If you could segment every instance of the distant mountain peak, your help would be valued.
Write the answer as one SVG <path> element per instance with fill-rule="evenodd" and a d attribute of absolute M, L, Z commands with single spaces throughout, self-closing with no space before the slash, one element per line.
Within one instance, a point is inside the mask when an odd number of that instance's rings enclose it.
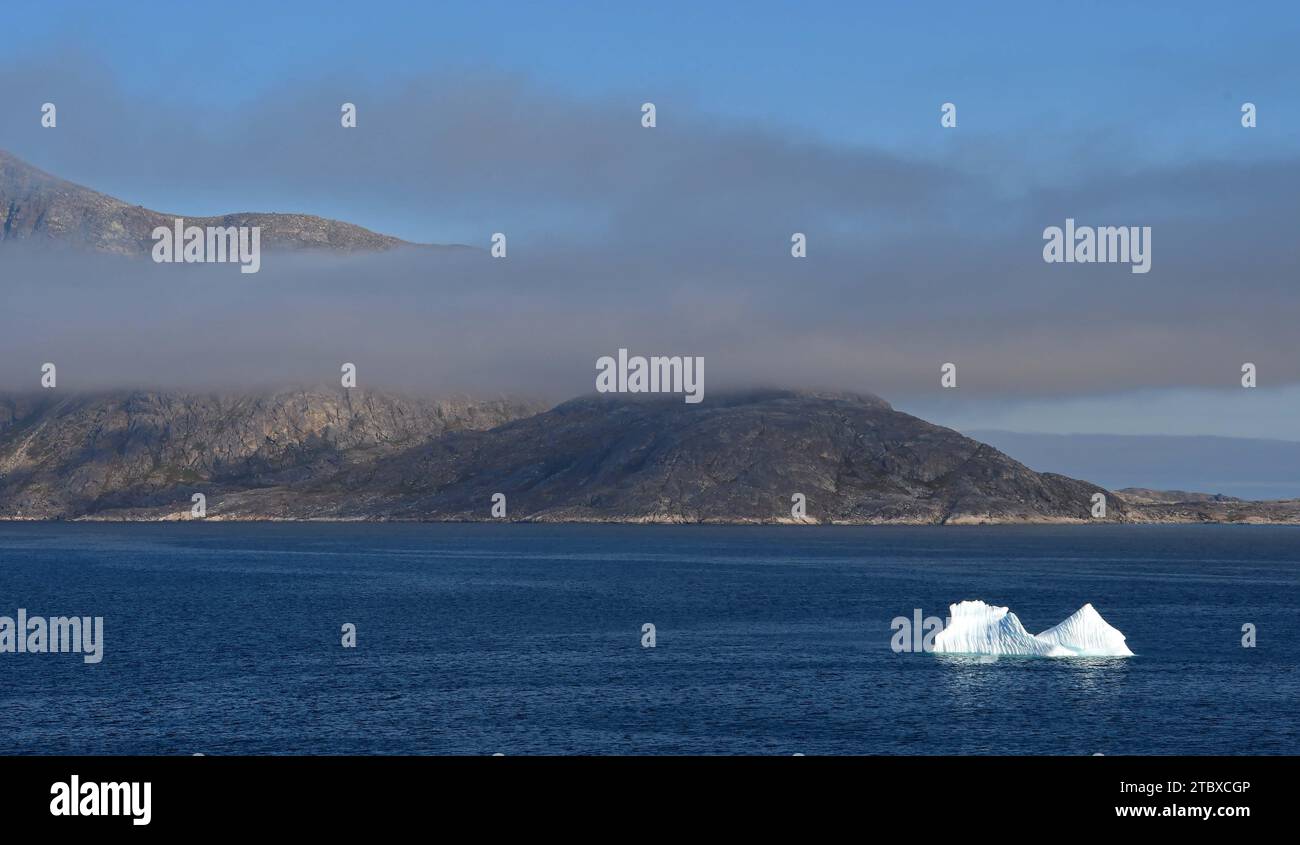
<path fill-rule="evenodd" d="M 261 226 L 263 248 L 274 250 L 316 250 L 339 253 L 377 252 L 406 247 L 417 248 L 462 249 L 466 247 L 415 244 L 349 223 L 308 214 L 243 212 L 214 216 L 167 214 L 131 204 L 48 173 L 0 149 L 0 241 L 28 241 L 131 256 L 148 256 L 154 244 L 151 233 L 159 226 L 171 227 L 177 218 L 183 218 L 188 226 Z"/>

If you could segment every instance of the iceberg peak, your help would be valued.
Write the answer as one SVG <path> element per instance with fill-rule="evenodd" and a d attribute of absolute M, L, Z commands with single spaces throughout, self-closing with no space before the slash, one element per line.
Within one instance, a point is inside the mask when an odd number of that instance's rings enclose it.
<path fill-rule="evenodd" d="M 1024 655 L 1057 657 L 1134 656 L 1126 644 L 1124 635 L 1105 621 L 1090 602 L 1060 623 L 1037 635 L 1030 635 L 1016 615 L 1006 607 L 991 605 L 979 600 L 968 600 L 949 605 L 950 619 L 948 625 L 934 637 L 933 651 L 939 653 L 991 655 Z"/>
<path fill-rule="evenodd" d="M 1127 647 L 1125 635 L 1107 623 L 1091 604 L 1087 603 L 1072 615 L 1055 626 L 1037 635 L 1038 639 L 1066 648 L 1078 656 L 1134 656 L 1132 651 Z"/>

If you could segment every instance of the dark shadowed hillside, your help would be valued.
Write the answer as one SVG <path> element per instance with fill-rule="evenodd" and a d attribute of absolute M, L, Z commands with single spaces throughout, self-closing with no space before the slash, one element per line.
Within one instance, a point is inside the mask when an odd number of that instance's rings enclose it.
<path fill-rule="evenodd" d="M 747 522 L 791 521 L 791 496 L 799 492 L 806 496 L 808 521 L 926 523 L 1087 519 L 1095 486 L 1060 476 L 1036 474 L 988 446 L 897 411 L 876 397 L 774 391 L 715 397 L 696 407 L 679 399 L 632 400 L 590 397 L 568 402 L 548 412 L 484 432 L 461 432 L 369 467 L 356 467 L 318 492 L 343 501 L 341 483 L 391 496 L 342 513 L 357 517 L 373 509 L 405 518 L 483 519 L 495 491 L 507 495 L 510 517 L 548 521 L 577 520 Z"/>

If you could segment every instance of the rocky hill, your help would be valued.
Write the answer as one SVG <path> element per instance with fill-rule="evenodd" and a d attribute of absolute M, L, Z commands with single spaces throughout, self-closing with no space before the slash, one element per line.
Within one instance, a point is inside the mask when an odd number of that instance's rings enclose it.
<path fill-rule="evenodd" d="M 585 397 L 551 408 L 510 400 L 428 399 L 337 389 L 239 395 L 130 392 L 72 395 L 49 392 L 0 398 L 0 519 L 187 520 L 193 492 L 206 495 L 209 520 L 490 520 L 493 494 L 504 493 L 509 521 L 921 524 L 1108 522 L 1300 522 L 1300 501 L 1249 502 L 1187 494 L 1115 493 L 1066 476 L 1035 472 L 985 444 L 895 410 L 876 396 L 778 391 L 715 393 L 699 406 L 668 398 Z M 1107 498 L 1105 519 L 1091 517 L 1092 499 L 1099 492 Z M 807 514 L 801 519 L 791 513 L 793 495 L 803 494 Z"/>
<path fill-rule="evenodd" d="M 792 522 L 792 495 L 805 496 L 807 521 L 842 523 L 925 523 L 1070 521 L 1088 519 L 1091 496 L 1101 488 L 1065 477 L 1037 474 L 990 447 L 897 411 L 876 397 L 770 391 L 714 396 L 698 407 L 673 399 L 582 398 L 488 431 L 460 431 L 404 454 L 360 467 L 301 492 L 338 503 L 340 517 L 364 517 L 377 511 L 394 518 L 486 519 L 493 492 L 506 494 L 510 518 L 546 521 L 744 522 Z M 363 503 L 347 502 L 345 489 L 365 489 L 373 495 Z M 1113 517 L 1123 516 L 1123 504 L 1116 504 Z"/>
<path fill-rule="evenodd" d="M 148 256 L 154 244 L 151 235 L 156 226 L 171 227 L 177 217 L 184 217 L 187 226 L 261 226 L 261 248 L 272 250 L 318 250 L 341 253 L 369 252 L 417 246 L 397 238 L 379 234 L 356 225 L 310 215 L 275 213 L 235 213 L 214 217 L 166 214 L 134 205 L 50 175 L 0 149 L 0 242 L 22 240 L 125 255 Z M 465 247 L 435 247 L 445 249 Z"/>
<path fill-rule="evenodd" d="M 1035 473 L 989 447 L 897 411 L 875 397 L 770 392 L 720 396 L 699 407 L 675 401 L 583 398 L 543 412 L 526 402 L 410 399 L 381 393 L 336 390 L 250 395 L 127 393 L 61 396 L 46 393 L 0 399 L 0 518 L 167 519 L 187 515 L 192 492 L 205 493 L 211 519 L 364 519 L 466 520 L 489 519 L 492 493 L 506 494 L 508 518 L 547 521 L 789 522 L 794 493 L 807 497 L 807 521 L 934 523 L 1086 520 L 1095 486 L 1061 476 Z M 1115 497 L 1108 516 L 1123 520 L 1126 506 Z"/>
<path fill-rule="evenodd" d="M 502 400 L 484 401 L 456 398 L 436 400 L 365 391 L 340 389 L 251 394 L 192 394 L 137 392 L 62 395 L 50 392 L 0 398 L 0 518 L 77 518 L 126 509 L 165 517 L 197 491 L 214 498 L 248 490 L 291 489 L 336 474 L 354 464 L 372 462 L 461 429 L 487 429 L 540 410 L 539 405 Z"/>

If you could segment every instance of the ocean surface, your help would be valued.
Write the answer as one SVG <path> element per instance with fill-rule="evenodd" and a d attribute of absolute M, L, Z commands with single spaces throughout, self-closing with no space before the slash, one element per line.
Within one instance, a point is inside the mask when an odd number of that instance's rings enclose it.
<path fill-rule="evenodd" d="M 9 754 L 1106 754 L 1300 754 L 1300 528 L 1256 526 L 806 527 L 268 524 L 0 524 L 0 616 L 103 616 L 103 660 L 88 666 L 78 654 L 0 653 L 0 753 Z M 894 617 L 947 616 L 947 604 L 970 597 L 1010 606 L 1031 632 L 1042 631 L 1091 601 L 1138 656 L 1126 659 L 965 658 L 891 650 Z M 343 624 L 356 625 L 356 648 L 341 647 Z M 642 648 L 643 624 L 655 625 L 656 647 Z M 1256 626 L 1257 647 L 1242 647 L 1245 623 Z"/>

